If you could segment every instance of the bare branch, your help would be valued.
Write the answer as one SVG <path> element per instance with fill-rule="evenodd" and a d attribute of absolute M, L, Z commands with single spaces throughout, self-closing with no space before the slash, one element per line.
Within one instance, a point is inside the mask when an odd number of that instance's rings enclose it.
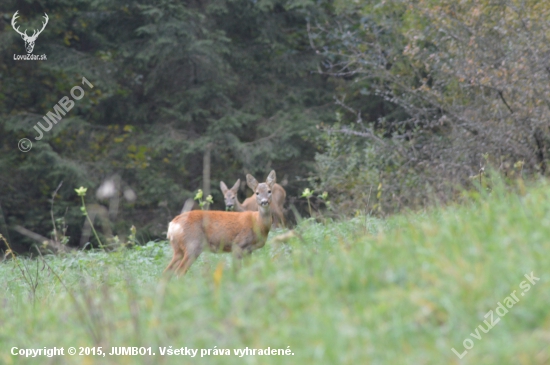
<path fill-rule="evenodd" d="M 46 243 L 48 246 L 52 246 L 54 248 L 59 252 L 66 252 L 69 247 L 61 244 L 53 240 L 47 238 L 41 235 L 31 231 L 21 226 L 18 225 L 14 226 L 14 230 L 23 235 L 29 238 L 42 244 Z"/>

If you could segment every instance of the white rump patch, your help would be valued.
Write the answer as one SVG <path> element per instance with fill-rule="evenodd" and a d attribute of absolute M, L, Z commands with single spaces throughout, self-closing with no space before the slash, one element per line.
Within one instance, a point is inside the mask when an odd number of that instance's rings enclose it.
<path fill-rule="evenodd" d="M 167 238 L 171 240 L 174 236 L 183 234 L 183 230 L 182 226 L 178 223 L 170 222 L 168 229 L 167 236 Z"/>

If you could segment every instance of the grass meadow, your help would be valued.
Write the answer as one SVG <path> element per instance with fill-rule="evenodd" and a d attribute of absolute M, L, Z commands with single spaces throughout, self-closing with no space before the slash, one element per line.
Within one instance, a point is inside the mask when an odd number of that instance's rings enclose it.
<path fill-rule="evenodd" d="M 166 240 L 113 252 L 89 251 L 35 259 L 7 257 L 0 266 L 0 364 L 439 364 L 550 364 L 550 185 L 541 182 L 526 190 L 513 193 L 498 187 L 489 194 L 472 194 L 460 204 L 394 216 L 384 220 L 363 216 L 340 221 L 316 222 L 310 219 L 301 221 L 296 228 L 300 236 L 283 243 L 275 243 L 272 238 L 285 231 L 274 231 L 264 248 L 254 252 L 239 271 L 233 270 L 231 255 L 204 253 L 183 278 L 167 278 L 161 274 L 173 254 Z M 112 347 L 150 347 L 155 355 L 125 356 L 78 355 L 79 347 L 100 347 L 108 354 Z M 66 355 L 53 357 L 11 356 L 12 347 L 23 349 L 63 347 Z M 234 349 L 291 349 L 290 355 L 234 355 Z M 198 349 L 196 357 L 160 354 L 160 347 Z M 538 279 L 525 291 L 530 272 Z M 77 355 L 67 355 L 70 346 L 77 348 Z M 201 349 L 211 353 L 201 357 Z"/>

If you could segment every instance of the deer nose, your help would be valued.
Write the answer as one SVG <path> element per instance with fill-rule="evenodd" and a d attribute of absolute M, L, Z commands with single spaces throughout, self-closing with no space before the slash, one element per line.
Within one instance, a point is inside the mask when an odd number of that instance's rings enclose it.
<path fill-rule="evenodd" d="M 267 205 L 268 203 L 268 199 L 262 199 L 260 203 L 262 206 Z"/>

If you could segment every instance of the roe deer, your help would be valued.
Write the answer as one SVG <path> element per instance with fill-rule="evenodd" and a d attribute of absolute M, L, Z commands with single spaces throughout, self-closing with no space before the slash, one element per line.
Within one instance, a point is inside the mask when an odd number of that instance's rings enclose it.
<path fill-rule="evenodd" d="M 254 192 L 259 211 L 236 212 L 210 211 L 195 210 L 181 214 L 173 219 L 168 228 L 167 238 L 169 239 L 174 252 L 173 258 L 165 270 L 173 270 L 178 274 L 184 274 L 205 248 L 209 249 L 213 252 L 233 252 L 236 260 L 240 260 L 244 254 L 248 254 L 255 250 L 264 246 L 272 223 L 272 213 L 270 208 L 272 200 L 272 191 L 276 181 L 275 171 L 271 171 L 267 178 L 265 183 L 258 183 L 256 179 L 249 174 L 246 176 L 248 185 Z"/>
<path fill-rule="evenodd" d="M 220 187 L 224 197 L 226 208 L 226 210 L 241 212 L 248 211 L 258 211 L 258 205 L 254 195 L 248 198 L 241 204 L 238 200 L 237 194 L 240 184 L 240 179 L 238 179 L 231 189 L 228 189 L 226 185 L 223 181 L 220 181 Z M 271 207 L 275 227 L 284 226 L 286 225 L 283 212 L 283 208 L 286 197 L 286 191 L 281 185 L 274 183 L 273 188 L 272 196 L 273 201 Z"/>

